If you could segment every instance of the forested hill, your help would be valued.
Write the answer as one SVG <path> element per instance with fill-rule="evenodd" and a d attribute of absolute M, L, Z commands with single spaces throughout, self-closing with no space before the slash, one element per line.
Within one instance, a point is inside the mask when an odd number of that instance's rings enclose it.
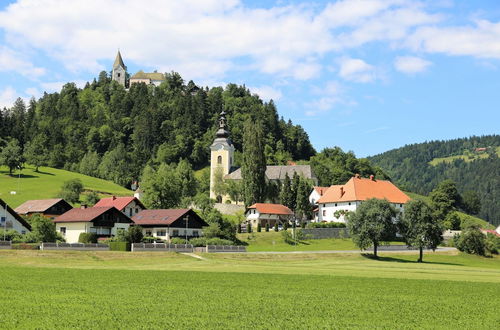
<path fill-rule="evenodd" d="M 446 141 L 434 141 L 409 145 L 374 156 L 368 158 L 373 164 L 379 166 L 391 177 L 393 181 L 406 190 L 422 194 L 428 194 L 441 180 L 450 179 L 455 181 L 460 192 L 473 191 L 478 193 L 482 206 L 479 216 L 493 224 L 500 225 L 500 134 L 487 136 L 464 138 Z"/>
<path fill-rule="evenodd" d="M 101 72 L 98 79 L 80 89 L 72 83 L 65 84 L 59 93 L 44 94 L 39 100 L 33 100 L 27 105 L 19 98 L 11 108 L 0 110 L 0 149 L 15 138 L 21 148 L 39 157 L 40 162 L 52 167 L 62 168 L 110 180 L 128 187 L 133 180 L 137 179 L 147 163 L 176 163 L 181 159 L 187 159 L 195 169 L 208 165 L 209 147 L 214 138 L 218 115 L 222 110 L 226 110 L 232 139 L 237 150 L 241 152 L 243 124 L 247 118 L 262 120 L 264 126 L 266 155 L 269 162 L 281 163 L 291 159 L 295 160 L 308 159 L 316 153 L 303 128 L 279 117 L 274 102 L 264 102 L 244 86 L 230 84 L 225 87 L 203 88 L 190 81 L 186 84 L 178 73 L 166 74 L 166 81 L 157 87 L 135 84 L 127 91 L 117 83 L 111 80 L 106 72 Z M 235 163 L 239 161 L 240 155 L 236 152 Z"/>

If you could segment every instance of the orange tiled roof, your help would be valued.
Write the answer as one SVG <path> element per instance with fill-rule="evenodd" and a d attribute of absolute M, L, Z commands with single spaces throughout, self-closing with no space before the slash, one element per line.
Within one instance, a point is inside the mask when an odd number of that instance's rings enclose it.
<path fill-rule="evenodd" d="M 316 192 L 321 196 L 323 196 L 325 193 L 330 187 L 325 187 L 315 186 L 313 187 Z"/>
<path fill-rule="evenodd" d="M 353 177 L 344 185 L 331 186 L 318 201 L 318 203 L 333 203 L 338 202 L 361 201 L 372 198 L 383 199 L 387 199 L 389 202 L 403 204 L 409 201 L 409 197 L 393 184 L 389 181 L 383 180 L 369 179 L 358 177 Z"/>
<path fill-rule="evenodd" d="M 286 215 L 290 215 L 294 213 L 287 207 L 283 205 L 279 204 L 260 203 L 256 203 L 249 207 L 248 209 L 258 209 L 256 210 L 260 213 L 271 214 Z"/>

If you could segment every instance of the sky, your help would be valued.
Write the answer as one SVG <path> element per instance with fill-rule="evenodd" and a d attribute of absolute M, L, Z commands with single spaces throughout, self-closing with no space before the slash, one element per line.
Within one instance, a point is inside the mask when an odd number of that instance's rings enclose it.
<path fill-rule="evenodd" d="M 186 0 L 167 1 L 157 0 L 24 0 L 12 1 L 0 0 L 0 107 L 10 107 L 17 98 L 38 98 L 45 92 L 57 92 L 65 82 L 74 82 L 81 87 L 104 70 L 110 71 L 118 49 L 131 75 L 138 71 L 179 72 L 186 81 L 192 80 L 199 86 L 224 86 L 228 83 L 244 84 L 265 101 L 274 100 L 280 115 L 305 128 L 314 147 L 319 151 L 326 147 L 338 146 L 361 157 L 373 155 L 408 144 L 432 140 L 500 133 L 500 1 L 496 0 L 372 0 L 304 1 Z"/>

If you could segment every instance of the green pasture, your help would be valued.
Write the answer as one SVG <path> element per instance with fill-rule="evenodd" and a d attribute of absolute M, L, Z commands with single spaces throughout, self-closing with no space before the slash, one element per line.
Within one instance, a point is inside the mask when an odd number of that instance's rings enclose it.
<path fill-rule="evenodd" d="M 172 253 L 154 253 L 31 251 L 0 251 L 0 299 L 4 302 L 0 314 L 0 328 L 35 328 L 39 329 L 70 328 L 229 328 L 437 328 L 494 329 L 498 325 L 500 302 L 497 298 L 500 293 L 500 258 L 482 258 L 473 256 L 430 253 L 425 264 L 415 264 L 416 254 L 382 254 L 381 261 L 359 255 L 309 254 L 202 254 L 203 260 Z"/>
<path fill-rule="evenodd" d="M 116 195 L 120 196 L 127 195 L 132 195 L 131 191 L 112 182 L 68 171 L 46 167 L 40 167 L 39 172 L 35 172 L 33 167 L 29 166 L 22 170 L 20 177 L 18 171 L 14 172 L 12 176 L 9 175 L 8 168 L 4 166 L 0 166 L 0 198 L 6 201 L 10 206 L 15 208 L 27 200 L 36 199 L 56 198 L 64 181 L 75 179 L 80 179 L 84 185 L 84 189 L 95 191 L 103 195 Z M 15 195 L 11 194 L 10 191 L 16 191 Z"/>
<path fill-rule="evenodd" d="M 450 156 L 448 157 L 434 158 L 433 160 L 429 162 L 430 165 L 435 166 L 436 166 L 441 163 L 451 163 L 456 160 L 459 159 L 463 160 L 466 162 L 470 162 L 479 159 L 484 159 L 489 157 L 488 153 L 484 152 L 478 153 L 476 153 L 468 151 L 468 152 L 461 155 Z M 495 148 L 496 153 L 500 158 L 500 146 Z"/>

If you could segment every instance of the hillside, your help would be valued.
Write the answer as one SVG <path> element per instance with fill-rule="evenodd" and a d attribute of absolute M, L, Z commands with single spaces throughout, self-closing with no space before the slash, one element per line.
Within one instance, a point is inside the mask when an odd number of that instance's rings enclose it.
<path fill-rule="evenodd" d="M 102 195 L 132 195 L 131 191 L 111 182 L 101 179 L 95 178 L 72 172 L 46 167 L 40 167 L 39 172 L 35 172 L 33 168 L 29 167 L 23 169 L 20 177 L 16 174 L 12 176 L 8 176 L 8 169 L 2 166 L 0 169 L 0 198 L 6 201 L 13 209 L 27 200 L 51 198 L 57 197 L 58 194 L 64 181 L 75 179 L 80 179 L 84 185 L 84 189 L 98 192 Z M 10 191 L 16 191 L 16 194 L 11 194 Z"/>
<path fill-rule="evenodd" d="M 481 199 L 482 208 L 478 216 L 495 225 L 500 224 L 500 160 L 498 152 L 500 148 L 500 135 L 485 136 L 456 139 L 447 141 L 434 141 L 409 145 L 382 153 L 368 158 L 373 164 L 382 168 L 391 178 L 397 184 L 405 190 L 414 192 L 419 194 L 426 195 L 436 187 L 438 183 L 446 179 L 450 179 L 456 182 L 460 193 L 467 191 L 476 191 Z"/>

